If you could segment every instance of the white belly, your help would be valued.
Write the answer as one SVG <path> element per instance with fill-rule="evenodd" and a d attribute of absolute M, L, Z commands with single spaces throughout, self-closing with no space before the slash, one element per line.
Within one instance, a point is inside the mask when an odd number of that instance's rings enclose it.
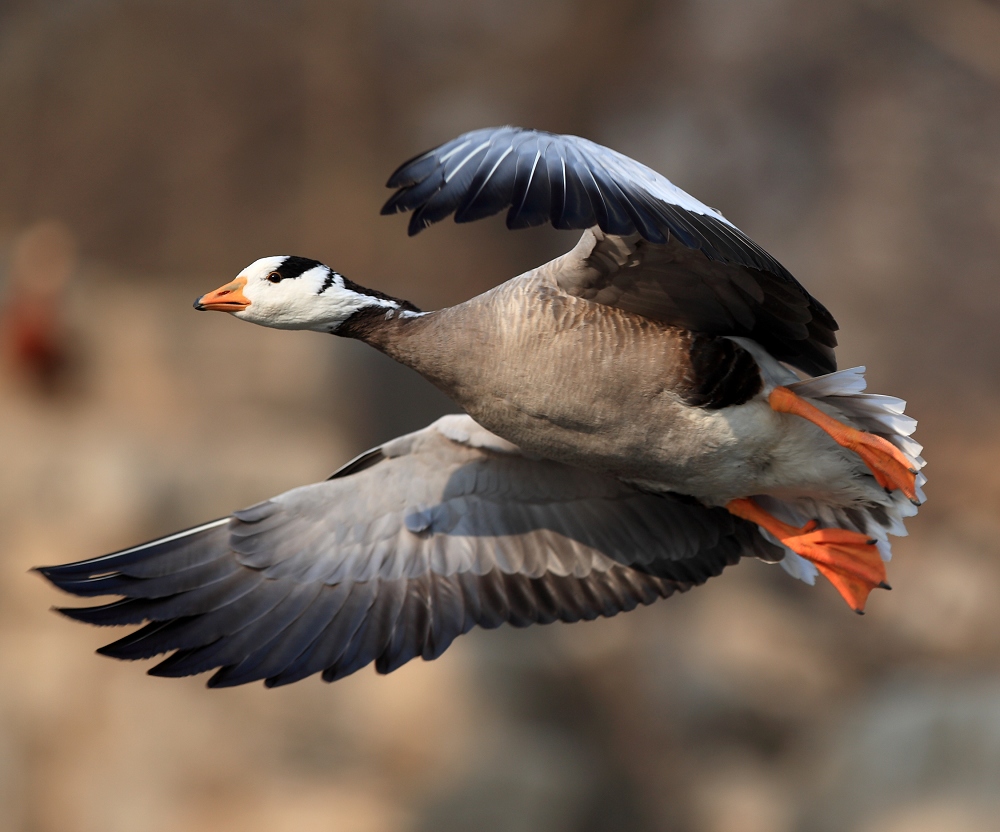
<path fill-rule="evenodd" d="M 682 422 L 665 437 L 666 441 L 653 450 L 653 455 L 660 463 L 661 474 L 643 484 L 692 495 L 706 502 L 722 505 L 734 498 L 766 494 L 785 499 L 808 497 L 847 506 L 860 501 L 881 501 L 884 495 L 859 456 L 837 444 L 827 433 L 801 417 L 775 412 L 762 397 L 742 405 L 715 411 L 688 409 Z M 682 455 L 676 454 L 679 443 L 687 443 Z"/>
<path fill-rule="evenodd" d="M 845 506 L 861 501 L 881 501 L 883 494 L 858 456 L 836 444 L 827 434 L 803 418 L 775 412 L 761 396 L 743 405 L 716 410 L 688 407 L 671 398 L 647 403 L 643 413 L 621 408 L 617 418 L 582 427 L 579 419 L 559 419 L 550 414 L 527 413 L 516 407 L 474 408 L 471 413 L 482 425 L 531 452 L 569 464 L 611 474 L 654 491 L 670 491 L 690 495 L 710 504 L 722 505 L 734 498 L 765 494 L 782 498 L 811 497 Z"/>

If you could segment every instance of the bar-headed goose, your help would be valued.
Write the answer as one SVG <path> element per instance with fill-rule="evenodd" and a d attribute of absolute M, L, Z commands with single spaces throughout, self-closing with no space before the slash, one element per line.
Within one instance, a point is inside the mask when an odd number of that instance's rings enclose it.
<path fill-rule="evenodd" d="M 568 254 L 457 306 L 424 314 L 405 301 L 362 287 L 314 259 L 283 256 L 260 259 L 194 305 L 271 327 L 316 330 L 361 339 L 423 374 L 467 410 L 364 454 L 322 483 L 305 486 L 211 523 L 105 557 L 41 570 L 54 584 L 79 596 L 122 595 L 104 606 L 64 610 L 70 617 L 97 624 L 148 624 L 102 651 L 123 659 L 174 652 L 151 673 L 184 676 L 218 668 L 209 684 L 287 683 L 319 671 L 334 680 L 372 662 L 385 673 L 416 656 L 432 659 L 469 628 L 605 617 L 701 583 L 747 554 L 780 563 L 810 584 L 819 569 L 858 612 L 874 587 L 885 587 L 888 534 L 904 534 L 903 521 L 923 499 L 920 448 L 909 436 L 915 427 L 898 399 L 864 394 L 863 367 L 836 373 L 834 318 L 781 265 L 724 218 L 647 167 L 585 139 L 506 127 L 467 133 L 402 165 L 387 183 L 396 190 L 382 212 L 412 211 L 410 234 L 453 213 L 460 223 L 506 210 L 509 228 L 545 224 L 586 230 Z"/>

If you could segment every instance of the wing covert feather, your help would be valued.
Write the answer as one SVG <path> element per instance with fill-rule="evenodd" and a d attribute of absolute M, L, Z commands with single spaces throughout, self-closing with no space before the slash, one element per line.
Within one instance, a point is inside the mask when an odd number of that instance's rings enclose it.
<path fill-rule="evenodd" d="M 715 336 L 739 336 L 754 339 L 773 356 L 813 375 L 835 371 L 836 323 L 825 309 L 792 279 L 761 270 L 710 260 L 675 240 L 656 246 L 635 233 L 626 237 L 605 234 L 598 228 L 587 229 L 574 249 L 540 269 L 549 270 L 559 287 L 569 294 L 684 329 Z"/>

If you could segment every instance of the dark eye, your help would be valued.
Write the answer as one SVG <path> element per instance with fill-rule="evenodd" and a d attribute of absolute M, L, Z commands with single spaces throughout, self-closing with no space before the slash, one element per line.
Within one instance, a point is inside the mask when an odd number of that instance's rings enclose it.
<path fill-rule="evenodd" d="M 269 282 L 276 283 L 280 282 L 282 279 L 281 273 L 275 271 L 268 274 L 266 278 Z"/>

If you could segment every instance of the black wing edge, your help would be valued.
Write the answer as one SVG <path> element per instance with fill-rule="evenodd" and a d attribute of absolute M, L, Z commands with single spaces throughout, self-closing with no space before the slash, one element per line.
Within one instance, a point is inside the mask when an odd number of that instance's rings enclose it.
<path fill-rule="evenodd" d="M 741 231 L 711 215 L 693 212 L 649 193 L 640 181 L 627 180 L 605 167 L 600 156 L 610 150 L 574 137 L 508 126 L 475 130 L 411 158 L 399 166 L 386 182 L 395 192 L 380 210 L 383 215 L 413 211 L 408 231 L 411 236 L 454 213 L 456 222 L 469 222 L 508 209 L 507 226 L 512 229 L 551 223 L 557 228 L 582 230 L 596 225 L 610 235 L 638 234 L 653 243 L 665 244 L 671 235 L 690 248 L 701 250 L 711 259 L 792 277 L 782 265 Z"/>
<path fill-rule="evenodd" d="M 327 481 L 344 477 L 363 471 L 375 465 L 386 458 L 382 450 L 381 445 L 363 452 L 340 467 L 327 477 Z"/>

